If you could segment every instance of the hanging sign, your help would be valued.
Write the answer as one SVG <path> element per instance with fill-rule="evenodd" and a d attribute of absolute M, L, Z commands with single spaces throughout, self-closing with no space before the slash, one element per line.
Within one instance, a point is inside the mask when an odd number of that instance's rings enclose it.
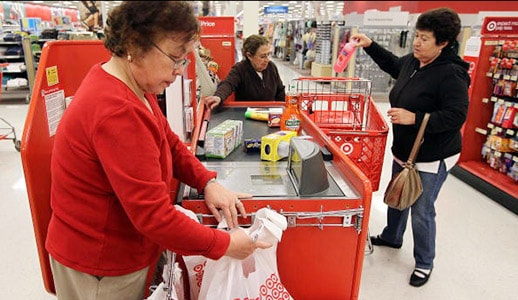
<path fill-rule="evenodd" d="M 234 35 L 235 21 L 234 16 L 207 16 L 203 17 L 199 17 L 201 28 L 201 36 L 207 36 Z"/>
<path fill-rule="evenodd" d="M 288 12 L 288 6 L 265 6 L 264 9 L 264 14 L 287 14 Z"/>
<path fill-rule="evenodd" d="M 487 16 L 489 17 L 485 17 L 481 30 L 481 34 L 500 35 L 509 35 L 518 34 L 518 17 L 493 17 Z"/>
<path fill-rule="evenodd" d="M 365 11 L 363 19 L 363 25 L 366 26 L 407 26 L 409 19 L 409 12 L 398 12 L 376 11 Z"/>
<path fill-rule="evenodd" d="M 468 72 L 471 79 L 471 83 L 468 89 L 469 98 L 471 99 L 471 96 L 474 79 L 474 75 L 476 74 L 476 70 L 478 65 L 478 61 L 481 47 L 481 41 L 480 37 L 470 37 L 466 42 L 466 44 L 463 56 L 464 61 L 468 62 L 470 65 Z"/>

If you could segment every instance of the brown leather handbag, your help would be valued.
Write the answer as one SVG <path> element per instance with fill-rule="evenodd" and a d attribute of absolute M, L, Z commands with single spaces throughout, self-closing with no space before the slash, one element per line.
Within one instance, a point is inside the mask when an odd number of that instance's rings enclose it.
<path fill-rule="evenodd" d="M 426 112 L 417 135 L 412 149 L 404 168 L 398 173 L 393 176 L 386 189 L 384 196 L 384 201 L 388 206 L 399 210 L 403 210 L 413 205 L 423 191 L 421 180 L 418 171 L 415 167 L 415 159 L 423 140 L 424 133 L 430 114 Z"/>

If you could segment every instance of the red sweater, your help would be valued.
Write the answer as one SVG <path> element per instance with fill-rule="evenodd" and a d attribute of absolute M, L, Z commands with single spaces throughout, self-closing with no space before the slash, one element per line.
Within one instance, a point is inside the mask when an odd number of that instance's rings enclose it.
<path fill-rule="evenodd" d="M 199 224 L 175 209 L 170 200 L 171 182 L 173 177 L 196 189 L 202 189 L 210 178 L 216 177 L 216 173 L 207 170 L 194 156 L 171 130 L 166 119 L 158 107 L 156 97 L 152 95 L 146 95 L 152 107 L 153 115 L 124 83 L 107 73 L 97 64 L 88 73 L 61 119 L 55 138 L 51 166 L 52 181 L 51 194 L 52 217 L 49 225 L 46 248 L 52 256 L 62 264 L 82 272 L 102 276 L 118 276 L 139 270 L 150 265 L 164 247 L 183 255 L 201 255 L 214 259 L 223 256 L 230 242 L 230 236 L 226 233 Z"/>

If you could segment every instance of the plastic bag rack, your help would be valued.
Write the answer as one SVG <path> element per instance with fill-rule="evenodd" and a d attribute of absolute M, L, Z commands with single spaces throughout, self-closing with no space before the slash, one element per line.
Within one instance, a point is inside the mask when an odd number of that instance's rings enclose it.
<path fill-rule="evenodd" d="M 299 227 L 316 227 L 323 231 L 325 227 L 354 227 L 359 235 L 362 228 L 361 224 L 363 219 L 364 207 L 344 210 L 326 211 L 321 210 L 316 212 L 289 212 L 281 210 L 278 212 L 287 218 L 288 224 L 288 228 Z M 213 214 L 196 214 L 197 217 L 201 224 L 211 227 L 217 227 L 217 222 Z M 249 222 L 245 223 L 241 223 L 242 220 L 248 220 L 246 219 L 241 219 L 242 215 L 239 215 L 240 219 L 240 226 L 247 227 L 252 225 L 255 217 L 255 213 L 252 213 L 248 215 Z"/>

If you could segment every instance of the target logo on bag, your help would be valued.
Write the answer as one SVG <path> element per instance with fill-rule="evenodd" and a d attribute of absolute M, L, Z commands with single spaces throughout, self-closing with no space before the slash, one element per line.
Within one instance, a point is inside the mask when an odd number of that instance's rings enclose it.
<path fill-rule="evenodd" d="M 260 299 L 273 300 L 282 300 L 286 299 L 287 300 L 292 299 L 289 293 L 280 281 L 278 276 L 273 272 L 266 280 L 265 284 L 261 285 L 260 290 Z"/>
<path fill-rule="evenodd" d="M 196 282 L 196 284 L 199 288 L 201 285 L 204 272 L 205 264 L 206 266 L 206 261 L 204 261 L 204 262 L 195 266 L 194 266 L 193 270 L 195 274 Z"/>

